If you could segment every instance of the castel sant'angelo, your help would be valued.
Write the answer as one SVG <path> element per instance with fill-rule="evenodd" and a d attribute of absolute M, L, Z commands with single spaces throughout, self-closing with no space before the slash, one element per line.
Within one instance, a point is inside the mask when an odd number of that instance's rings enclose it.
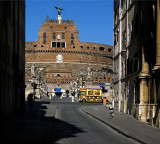
<path fill-rule="evenodd" d="M 31 83 L 35 82 L 37 84 L 36 95 L 43 93 L 47 93 L 49 96 L 53 95 L 57 88 L 61 88 L 61 92 L 65 92 L 67 88 L 71 91 L 73 90 L 77 91 L 80 88 L 100 88 L 99 85 L 101 83 L 112 83 L 112 73 L 111 75 L 112 67 L 112 46 L 108 45 L 88 42 L 79 42 L 79 30 L 77 30 L 77 25 L 71 20 L 62 20 L 61 9 L 56 7 L 58 14 L 58 19 L 52 19 L 46 18 L 46 22 L 41 24 L 41 28 L 38 31 L 38 41 L 26 42 L 25 45 L 25 58 L 26 62 L 25 66 L 26 96 L 30 92 L 32 88 Z"/>

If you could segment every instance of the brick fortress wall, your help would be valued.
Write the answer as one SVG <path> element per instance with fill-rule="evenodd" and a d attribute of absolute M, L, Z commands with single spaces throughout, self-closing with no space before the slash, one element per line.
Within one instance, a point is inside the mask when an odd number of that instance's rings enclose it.
<path fill-rule="evenodd" d="M 58 20 L 46 19 L 46 23 L 41 23 L 41 28 L 38 32 L 38 40 L 33 42 L 26 42 L 25 48 L 26 68 L 26 83 L 28 83 L 31 78 L 30 70 L 33 63 L 39 69 L 45 69 L 45 75 L 43 76 L 49 88 L 49 91 L 52 91 L 53 88 L 57 87 L 57 82 L 60 82 L 61 88 L 65 89 L 69 87 L 70 83 L 80 77 L 80 73 L 84 73 L 84 80 L 88 78 L 85 75 L 87 75 L 87 68 L 90 67 L 95 71 L 104 68 L 108 68 L 112 69 L 112 46 L 101 44 L 86 42 L 79 42 L 79 32 L 76 26 L 73 21 L 69 20 L 61 20 L 60 24 Z M 102 82 L 111 83 L 112 81 L 112 76 L 109 74 L 104 74 L 96 74 L 92 75 L 92 85 L 98 85 Z"/>

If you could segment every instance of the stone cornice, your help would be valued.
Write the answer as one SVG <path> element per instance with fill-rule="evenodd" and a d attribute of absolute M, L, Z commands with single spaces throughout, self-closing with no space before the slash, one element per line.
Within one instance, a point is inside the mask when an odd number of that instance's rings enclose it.
<path fill-rule="evenodd" d="M 63 51 L 59 50 L 60 51 L 56 50 L 25 50 L 26 55 L 28 53 L 59 53 L 74 54 L 82 54 L 87 55 L 98 56 L 110 58 L 112 59 L 112 56 L 110 55 L 104 54 L 106 53 L 100 54 L 102 53 L 95 53 L 80 51 L 67 51 L 61 50 Z"/>

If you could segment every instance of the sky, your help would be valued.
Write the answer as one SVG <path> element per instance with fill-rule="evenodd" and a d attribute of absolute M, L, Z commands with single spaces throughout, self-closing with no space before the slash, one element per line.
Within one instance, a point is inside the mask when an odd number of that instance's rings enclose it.
<path fill-rule="evenodd" d="M 77 28 L 79 31 L 79 40 L 82 42 L 90 42 L 103 44 L 112 45 L 113 47 L 113 3 L 114 5 L 113 0 L 60 0 L 60 7 L 64 9 L 63 11 L 62 9 L 62 19 L 67 20 L 73 20 L 76 25 L 77 23 Z M 55 10 L 55 6 L 59 7 L 59 0 L 26 0 L 26 41 L 34 41 L 38 40 L 38 31 L 41 27 L 41 22 L 45 23 L 46 18 L 48 15 L 50 19 L 56 19 L 58 18 L 58 14 L 56 8 Z"/>

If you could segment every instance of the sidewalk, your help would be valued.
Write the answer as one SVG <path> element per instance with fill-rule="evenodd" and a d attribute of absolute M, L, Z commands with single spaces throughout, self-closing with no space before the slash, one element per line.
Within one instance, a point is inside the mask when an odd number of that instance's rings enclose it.
<path fill-rule="evenodd" d="M 38 144 L 45 143 L 51 143 L 53 138 L 52 139 L 53 133 L 53 124 L 54 120 L 55 108 L 52 103 L 51 104 L 49 100 L 39 100 L 37 98 L 33 106 L 33 112 L 31 113 L 26 112 L 26 113 L 20 116 L 12 115 L 14 116 L 9 117 L 6 123 L 4 135 L 4 142 L 7 143 L 40 143 Z M 27 109 L 27 103 L 26 105 L 26 111 Z"/>
<path fill-rule="evenodd" d="M 81 110 L 95 118 L 109 126 L 117 131 L 122 134 L 126 136 L 134 139 L 140 142 L 140 143 L 151 144 L 156 144 L 160 143 L 160 128 L 155 127 L 143 122 L 136 120 L 133 116 L 129 115 L 116 111 L 115 110 L 115 114 L 114 118 L 116 119 L 110 119 L 110 116 L 109 109 L 102 105 L 102 106 L 85 107 L 81 108 Z"/>

